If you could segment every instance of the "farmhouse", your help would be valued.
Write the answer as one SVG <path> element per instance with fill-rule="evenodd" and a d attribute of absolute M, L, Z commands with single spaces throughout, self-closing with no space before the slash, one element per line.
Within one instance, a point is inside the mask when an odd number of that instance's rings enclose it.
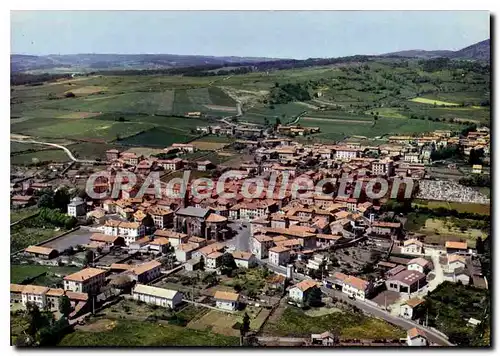
<path fill-rule="evenodd" d="M 414 270 L 425 274 L 431 270 L 431 262 L 421 257 L 410 260 L 407 264 L 407 269 L 410 270 Z"/>
<path fill-rule="evenodd" d="M 231 253 L 233 257 L 235 262 L 238 267 L 246 268 L 250 268 L 255 266 L 257 262 L 255 257 L 252 253 L 241 251 L 235 251 Z"/>
<path fill-rule="evenodd" d="M 408 346 L 420 346 L 420 347 L 428 345 L 428 341 L 424 331 L 416 327 L 413 328 L 407 331 L 407 342 Z"/>
<path fill-rule="evenodd" d="M 318 288 L 318 284 L 314 281 L 310 280 L 303 280 L 291 288 L 289 290 L 289 298 L 294 301 L 302 305 L 304 304 L 307 298 L 307 296 L 313 289 L 317 289 Z"/>
<path fill-rule="evenodd" d="M 403 303 L 400 308 L 400 316 L 407 319 L 415 319 L 415 317 L 419 315 L 419 311 L 423 305 L 424 301 L 423 299 L 416 298 L 412 298 Z"/>
<path fill-rule="evenodd" d="M 240 295 L 236 293 L 220 291 L 216 291 L 214 295 L 214 298 L 216 302 L 216 307 L 224 310 L 228 310 L 233 311 L 237 309 L 239 303 Z"/>

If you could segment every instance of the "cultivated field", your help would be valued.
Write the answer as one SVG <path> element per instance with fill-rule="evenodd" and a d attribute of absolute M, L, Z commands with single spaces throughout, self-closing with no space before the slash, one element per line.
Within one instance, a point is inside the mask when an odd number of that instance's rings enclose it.
<path fill-rule="evenodd" d="M 165 147 L 174 142 L 185 142 L 196 138 L 195 127 L 221 123 L 215 119 L 236 114 L 236 98 L 242 105 L 243 115 L 237 120 L 257 124 L 293 123 L 300 114 L 299 124 L 320 127 L 321 133 L 311 136 L 309 140 L 326 142 L 340 140 L 353 135 L 375 138 L 395 134 L 418 133 L 441 129 L 459 130 L 468 122 L 482 123 L 490 120 L 490 107 L 484 104 L 489 97 L 490 85 L 489 74 L 472 70 L 457 75 L 453 69 L 425 72 L 418 61 L 387 60 L 345 63 L 341 65 L 322 66 L 265 72 L 254 72 L 240 75 L 199 77 L 168 75 L 93 75 L 34 86 L 13 86 L 11 93 L 11 132 L 40 139 L 54 140 L 59 138 L 142 147 Z M 285 83 L 306 85 L 311 100 L 298 101 L 292 97 L 282 102 L 271 104 L 270 96 L 275 87 Z M 213 118 L 190 119 L 179 117 L 189 112 L 200 112 Z M 214 144 L 202 144 L 201 149 L 217 149 Z M 76 97 L 65 97 L 71 91 Z"/>
<path fill-rule="evenodd" d="M 417 103 L 429 104 L 433 105 L 446 106 L 456 106 L 460 105 L 456 103 L 452 103 L 438 100 L 425 98 L 421 97 L 417 97 L 410 100 Z"/>

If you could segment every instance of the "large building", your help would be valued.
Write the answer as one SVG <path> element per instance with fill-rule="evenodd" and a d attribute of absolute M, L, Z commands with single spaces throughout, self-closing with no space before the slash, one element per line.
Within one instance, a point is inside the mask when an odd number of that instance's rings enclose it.
<path fill-rule="evenodd" d="M 86 268 L 77 272 L 64 277 L 64 289 L 75 292 L 86 293 L 98 293 L 100 289 L 105 283 L 105 279 L 106 271 L 101 269 L 93 268 Z"/>
<path fill-rule="evenodd" d="M 180 292 L 173 290 L 166 289 L 149 286 L 141 284 L 136 284 L 132 292 L 132 298 L 139 301 L 146 302 L 144 303 L 155 305 L 172 309 L 174 309 L 182 302 L 183 296 Z"/>
<path fill-rule="evenodd" d="M 415 292 L 419 290 L 426 285 L 426 275 L 418 271 L 412 270 L 403 270 L 395 275 L 390 277 L 386 281 L 386 286 L 388 290 L 397 292 L 402 293 L 407 293 L 407 294 Z"/>

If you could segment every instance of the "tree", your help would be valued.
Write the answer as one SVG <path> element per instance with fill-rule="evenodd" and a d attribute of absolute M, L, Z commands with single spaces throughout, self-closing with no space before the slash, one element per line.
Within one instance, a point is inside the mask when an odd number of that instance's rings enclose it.
<path fill-rule="evenodd" d="M 89 264 L 93 262 L 94 258 L 94 252 L 92 250 L 88 250 L 85 252 L 84 265 L 88 266 Z"/>
<path fill-rule="evenodd" d="M 484 244 L 481 237 L 479 235 L 476 240 L 476 250 L 478 254 L 483 254 L 484 252 Z"/>
<path fill-rule="evenodd" d="M 29 322 L 27 330 L 28 335 L 35 337 L 35 336 L 38 331 L 43 325 L 43 318 L 41 313 L 37 305 L 31 302 L 26 303 L 26 308 L 28 316 Z"/>
<path fill-rule="evenodd" d="M 306 295 L 306 297 L 305 304 L 310 307 L 318 307 L 322 305 L 321 297 L 322 293 L 320 289 L 317 287 L 313 287 Z"/>
<path fill-rule="evenodd" d="M 73 98 L 77 96 L 72 92 L 67 92 L 65 95 L 66 98 Z"/>
<path fill-rule="evenodd" d="M 37 204 L 38 207 L 41 208 L 53 208 L 54 203 L 52 195 L 48 194 L 43 194 L 40 198 Z"/>
<path fill-rule="evenodd" d="M 62 187 L 56 190 L 53 197 L 54 201 L 54 208 L 56 208 L 60 210 L 61 211 L 66 211 L 68 205 L 70 201 L 70 195 L 67 188 L 63 187 Z"/>
<path fill-rule="evenodd" d="M 224 253 L 222 257 L 221 262 L 222 267 L 224 267 L 231 270 L 235 269 L 237 267 L 233 257 L 232 254 L 228 253 Z"/>
<path fill-rule="evenodd" d="M 243 338 L 250 330 L 250 318 L 246 312 L 245 313 L 243 317 L 243 321 L 240 327 L 240 333 Z"/>
<path fill-rule="evenodd" d="M 72 308 L 71 303 L 69 299 L 66 295 L 64 295 L 60 298 L 59 303 L 59 311 L 67 318 L 72 311 Z"/>

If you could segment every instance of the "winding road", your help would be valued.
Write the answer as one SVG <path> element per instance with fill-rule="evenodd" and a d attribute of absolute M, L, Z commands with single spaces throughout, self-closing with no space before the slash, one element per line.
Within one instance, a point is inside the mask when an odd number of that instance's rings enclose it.
<path fill-rule="evenodd" d="M 14 142 L 23 143 L 28 143 L 46 145 L 58 148 L 64 150 L 65 152 L 72 161 L 79 163 L 103 164 L 108 163 L 104 161 L 88 160 L 83 160 L 75 158 L 70 150 L 66 147 L 58 144 L 46 142 L 31 140 L 26 140 L 12 139 L 11 137 L 10 141 Z"/>

